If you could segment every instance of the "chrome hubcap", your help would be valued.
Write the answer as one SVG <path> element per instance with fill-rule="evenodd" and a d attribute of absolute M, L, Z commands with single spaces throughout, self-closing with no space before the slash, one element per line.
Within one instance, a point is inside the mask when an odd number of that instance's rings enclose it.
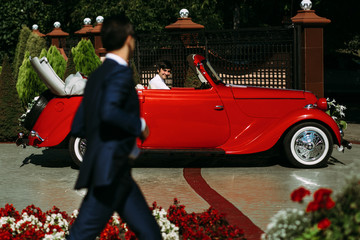
<path fill-rule="evenodd" d="M 82 156 L 84 156 L 84 155 L 86 148 L 86 139 L 81 139 L 79 145 L 79 151 Z"/>
<path fill-rule="evenodd" d="M 310 131 L 305 131 L 301 132 L 296 136 L 295 143 L 294 147 L 295 153 L 302 161 L 308 162 L 312 162 L 318 160 L 323 154 L 326 148 L 325 147 L 325 143 L 324 139 L 319 133 L 315 131 L 309 130 Z"/>
<path fill-rule="evenodd" d="M 77 138 L 75 141 L 74 150 L 75 150 L 75 154 L 78 160 L 81 162 L 83 161 L 83 157 L 85 153 L 86 149 L 87 142 L 86 139 Z"/>

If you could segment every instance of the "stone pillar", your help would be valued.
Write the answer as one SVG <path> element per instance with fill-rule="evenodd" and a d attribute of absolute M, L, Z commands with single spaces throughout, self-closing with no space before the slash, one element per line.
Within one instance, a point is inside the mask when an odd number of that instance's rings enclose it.
<path fill-rule="evenodd" d="M 191 37 L 193 37 L 197 40 L 197 33 L 191 33 L 191 31 L 196 30 L 204 29 L 204 26 L 200 24 L 195 23 L 188 17 L 189 13 L 190 12 L 186 9 L 182 9 L 181 11 L 180 9 L 180 17 L 176 22 L 165 27 L 166 30 L 177 31 L 181 31 L 183 32 L 188 31 L 188 33 L 183 33 L 181 34 L 181 38 L 185 46 L 191 44 Z"/>
<path fill-rule="evenodd" d="M 323 55 L 324 57 L 323 48 L 323 26 L 331 22 L 330 20 L 316 15 L 314 10 L 311 10 L 311 0 L 303 0 L 300 5 L 304 9 L 298 11 L 297 15 L 290 19 L 297 26 L 301 32 L 300 36 L 301 60 L 300 72 L 301 88 L 312 92 L 319 97 L 324 97 L 324 72 Z"/>
<path fill-rule="evenodd" d="M 166 31 L 178 32 L 181 42 L 183 43 L 185 55 L 188 51 L 186 50 L 198 47 L 198 34 L 199 30 L 206 28 L 203 25 L 195 23 L 188 17 L 190 12 L 186 9 L 181 9 L 179 13 L 181 18 L 178 18 L 176 22 L 165 27 Z M 186 63 L 186 57 L 188 56 L 183 56 L 183 58 L 171 59 L 173 67 L 172 72 L 172 86 L 177 87 L 182 87 L 184 84 L 187 72 Z M 181 57 L 179 54 L 177 57 Z"/>
<path fill-rule="evenodd" d="M 74 33 L 74 34 L 78 35 L 83 39 L 87 40 L 89 37 L 90 32 L 93 30 L 93 26 L 91 24 L 91 19 L 89 18 L 85 18 L 84 20 L 84 24 L 82 28 Z"/>
<path fill-rule="evenodd" d="M 103 47 L 100 33 L 101 31 L 102 24 L 104 20 L 105 19 L 101 16 L 98 16 L 96 19 L 97 25 L 90 31 L 93 36 L 94 34 L 94 44 L 95 52 L 100 58 L 105 56 L 106 52 L 106 49 L 104 48 Z"/>
<path fill-rule="evenodd" d="M 54 30 L 49 33 L 45 35 L 51 37 L 51 45 L 53 45 L 57 47 L 60 52 L 63 56 L 66 61 L 68 60 L 68 59 L 63 48 L 66 47 L 66 37 L 70 35 L 62 30 L 60 27 L 61 26 L 60 22 L 55 22 L 54 25 Z"/>

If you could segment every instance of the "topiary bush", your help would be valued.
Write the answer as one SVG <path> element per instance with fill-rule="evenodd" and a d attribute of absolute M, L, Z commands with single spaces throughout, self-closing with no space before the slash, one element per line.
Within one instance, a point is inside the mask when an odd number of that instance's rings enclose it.
<path fill-rule="evenodd" d="M 48 52 L 46 48 L 43 48 L 41 51 L 39 58 L 40 59 L 47 56 L 47 52 Z"/>
<path fill-rule="evenodd" d="M 19 39 L 16 47 L 14 59 L 13 63 L 14 79 L 17 79 L 20 66 L 21 66 L 24 58 L 25 50 L 27 42 L 28 39 L 31 33 L 31 31 L 28 27 L 24 26 L 23 26 L 21 32 L 20 30 Z"/>
<path fill-rule="evenodd" d="M 9 58 L 5 55 L 3 63 L 3 69 L 0 76 L 0 130 L 0 142 L 8 141 L 12 141 L 16 140 L 18 133 L 23 131 L 24 129 L 21 127 L 19 125 L 18 119 L 22 113 L 23 110 L 16 90 L 16 82 L 13 77 L 12 68 L 9 61 Z"/>
<path fill-rule="evenodd" d="M 65 72 L 66 68 L 66 64 L 67 64 L 64 58 L 59 51 L 53 44 L 49 49 L 46 56 L 49 62 L 53 69 L 59 77 L 59 78 L 63 79 L 64 77 Z"/>
<path fill-rule="evenodd" d="M 97 67 L 101 65 L 101 61 L 99 57 L 96 55 L 95 50 L 90 40 L 82 39 L 78 44 L 77 46 L 72 48 L 71 51 L 75 65 L 76 71 L 80 72 L 85 75 L 90 75 Z"/>
<path fill-rule="evenodd" d="M 31 64 L 29 59 L 30 53 L 27 51 L 25 54 L 23 62 L 19 70 L 18 79 L 17 78 L 16 88 L 21 102 L 23 107 L 25 109 L 28 103 L 32 101 L 33 98 L 39 95 L 47 89 L 47 88 L 37 75 Z"/>
<path fill-rule="evenodd" d="M 73 56 L 71 52 L 70 53 L 68 58 L 66 70 L 64 76 L 64 80 L 71 74 L 76 74 L 76 69 L 75 64 L 73 60 Z"/>
<path fill-rule="evenodd" d="M 31 33 L 27 40 L 26 46 L 25 48 L 25 52 L 28 51 L 32 57 L 39 56 L 42 50 L 42 49 L 46 48 L 46 43 L 45 39 L 41 37 L 34 33 Z"/>

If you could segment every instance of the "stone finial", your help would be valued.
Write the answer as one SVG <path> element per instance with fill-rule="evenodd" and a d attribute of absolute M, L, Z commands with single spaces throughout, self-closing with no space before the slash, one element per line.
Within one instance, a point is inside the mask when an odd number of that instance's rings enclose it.
<path fill-rule="evenodd" d="M 100 16 L 99 15 L 96 19 L 96 21 L 99 25 L 99 23 L 103 23 L 104 19 L 104 17 Z"/>
<path fill-rule="evenodd" d="M 180 14 L 180 18 L 188 18 L 189 14 L 189 11 L 186 9 L 181 9 L 179 13 Z"/>
<path fill-rule="evenodd" d="M 91 25 L 91 19 L 89 18 L 85 18 L 83 21 L 84 25 Z"/>
<path fill-rule="evenodd" d="M 300 7 L 304 10 L 311 10 L 312 6 L 312 4 L 311 0 L 302 0 L 300 4 Z"/>
<path fill-rule="evenodd" d="M 41 33 L 40 34 L 39 27 L 37 24 L 33 24 L 32 27 L 32 32 L 36 34 L 41 37 L 44 37 L 46 35 Z"/>
<path fill-rule="evenodd" d="M 54 21 L 54 27 L 56 28 L 60 28 L 61 26 L 60 22 L 56 21 L 55 23 Z"/>

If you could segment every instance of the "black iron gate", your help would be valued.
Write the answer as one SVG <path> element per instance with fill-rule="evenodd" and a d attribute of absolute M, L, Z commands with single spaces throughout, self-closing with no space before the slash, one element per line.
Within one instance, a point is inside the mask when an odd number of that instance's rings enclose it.
<path fill-rule="evenodd" d="M 172 79 L 167 83 L 171 86 L 182 87 L 186 78 L 188 66 L 186 60 L 187 55 L 194 53 L 200 54 L 204 56 L 209 60 L 224 82 L 230 84 L 260 86 L 264 87 L 281 88 L 298 88 L 298 61 L 297 38 L 293 27 L 272 27 L 270 28 L 265 28 L 243 29 L 235 31 L 199 31 L 153 34 L 139 35 L 137 39 L 137 45 L 134 57 L 136 68 L 139 74 L 141 83 L 147 85 L 149 80 L 156 74 L 155 63 L 160 60 L 165 59 L 171 61 L 173 64 Z"/>

